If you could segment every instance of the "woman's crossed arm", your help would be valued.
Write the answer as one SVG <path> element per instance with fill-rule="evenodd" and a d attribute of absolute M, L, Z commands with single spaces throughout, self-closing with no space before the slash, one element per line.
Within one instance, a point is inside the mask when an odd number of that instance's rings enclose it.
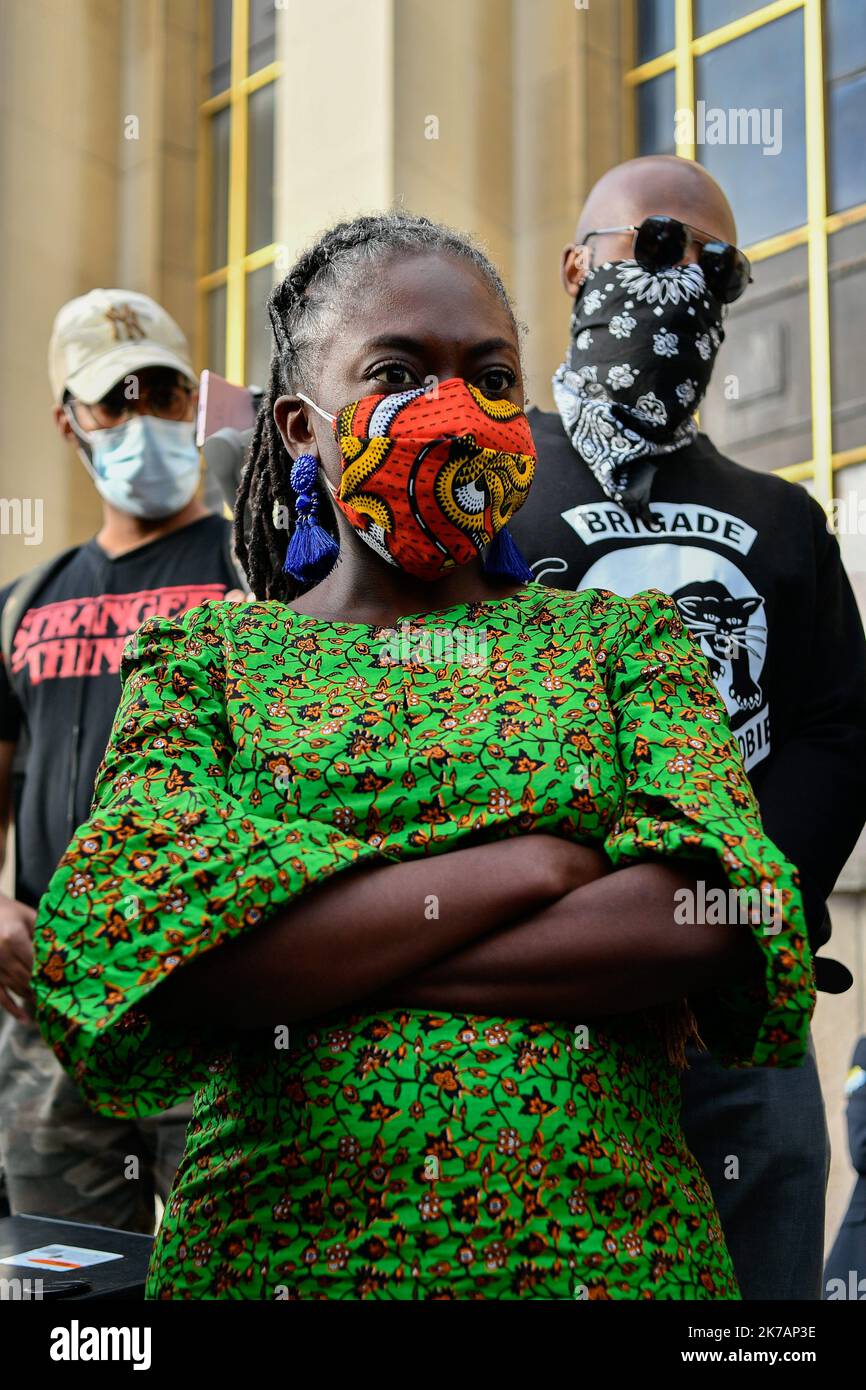
<path fill-rule="evenodd" d="M 147 1002 L 151 1016 L 248 1028 L 311 1017 L 373 995 L 378 1003 L 547 1017 L 634 1009 L 673 999 L 741 965 L 745 934 L 728 928 L 674 926 L 674 889 L 695 884 L 695 879 L 669 865 L 645 864 L 611 873 L 599 853 L 554 837 L 538 834 L 342 875 L 278 913 L 254 934 L 215 949 L 174 973 Z"/>

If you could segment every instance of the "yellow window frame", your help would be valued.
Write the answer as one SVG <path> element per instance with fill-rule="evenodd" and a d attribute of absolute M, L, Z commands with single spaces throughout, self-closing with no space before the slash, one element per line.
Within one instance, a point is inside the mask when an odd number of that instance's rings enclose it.
<path fill-rule="evenodd" d="M 832 446 L 832 414 L 828 237 L 842 227 L 866 220 L 866 202 L 832 215 L 827 209 L 823 0 L 773 0 L 736 20 L 696 37 L 693 24 L 693 0 L 675 0 L 675 43 L 672 49 L 628 70 L 625 75 L 634 129 L 633 100 L 637 87 L 664 72 L 674 71 L 676 110 L 695 109 L 694 59 L 797 10 L 803 11 L 806 148 L 807 218 L 802 226 L 744 248 L 754 263 L 802 244 L 808 247 L 812 459 L 773 471 L 792 481 L 813 480 L 815 497 L 828 509 L 832 500 L 834 471 L 866 460 L 866 446 L 834 453 Z M 677 142 L 676 154 L 693 160 L 696 155 L 694 142 Z"/>
<path fill-rule="evenodd" d="M 283 248 L 276 241 L 248 253 L 247 248 L 247 195 L 249 140 L 248 101 L 251 94 L 276 80 L 283 74 L 283 65 L 278 59 L 252 73 L 248 72 L 249 0 L 232 0 L 230 85 L 218 94 L 207 96 L 207 80 L 211 49 L 211 0 L 199 0 L 202 65 L 200 74 L 198 219 L 197 256 L 198 271 L 197 340 L 200 361 L 206 363 L 213 346 L 208 343 L 207 324 L 208 293 L 221 286 L 226 286 L 225 376 L 237 384 L 244 384 L 246 363 L 246 287 L 249 274 L 275 261 Z M 225 265 L 209 269 L 210 257 L 211 119 L 219 112 L 229 108 L 229 148 L 227 258 Z"/>

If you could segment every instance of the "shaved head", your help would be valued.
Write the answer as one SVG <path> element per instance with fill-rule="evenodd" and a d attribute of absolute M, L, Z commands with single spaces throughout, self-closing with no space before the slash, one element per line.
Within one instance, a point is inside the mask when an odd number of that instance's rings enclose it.
<path fill-rule="evenodd" d="M 589 234 L 603 229 L 636 227 L 649 215 L 666 215 L 690 226 L 694 239 L 687 245 L 682 263 L 697 261 L 701 243 L 711 239 L 736 244 L 736 225 L 732 210 L 720 186 L 699 163 L 676 156 L 654 155 L 632 159 L 606 172 L 590 191 L 579 219 L 574 242 L 562 249 L 561 278 L 567 294 L 574 300 L 579 294 L 590 267 L 608 261 L 628 259 L 633 256 L 634 234 L 628 231 L 605 235 L 589 242 L 590 256 L 583 244 Z"/>
<path fill-rule="evenodd" d="M 575 240 L 578 246 L 589 232 L 602 228 L 637 224 L 651 214 L 667 214 L 726 242 L 736 243 L 736 224 L 728 201 L 720 186 L 699 163 L 676 156 L 654 155 L 632 159 L 606 172 L 590 191 L 579 219 Z"/>

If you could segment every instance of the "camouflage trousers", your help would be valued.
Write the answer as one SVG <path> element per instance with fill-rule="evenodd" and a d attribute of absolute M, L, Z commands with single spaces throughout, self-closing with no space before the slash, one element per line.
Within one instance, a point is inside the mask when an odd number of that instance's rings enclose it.
<path fill-rule="evenodd" d="M 152 1234 L 155 1226 L 155 1197 L 165 1200 L 182 1154 L 192 1102 L 178 1105 L 160 1115 L 142 1120 L 117 1120 L 98 1115 L 90 1110 L 33 1024 L 21 1024 L 4 1013 L 0 1027 L 0 1161 L 4 1170 L 9 1204 L 13 1213 L 25 1213 Z"/>

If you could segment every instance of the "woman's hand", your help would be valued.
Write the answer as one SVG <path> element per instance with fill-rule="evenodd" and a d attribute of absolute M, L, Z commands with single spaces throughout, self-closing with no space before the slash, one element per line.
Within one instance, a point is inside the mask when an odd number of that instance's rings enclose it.
<path fill-rule="evenodd" d="M 517 841 L 522 853 L 526 854 L 530 863 L 535 865 L 542 875 L 548 876 L 550 900 L 556 900 L 610 873 L 612 865 L 602 852 L 589 846 L 577 844 L 569 840 L 547 833 L 524 836 Z"/>

